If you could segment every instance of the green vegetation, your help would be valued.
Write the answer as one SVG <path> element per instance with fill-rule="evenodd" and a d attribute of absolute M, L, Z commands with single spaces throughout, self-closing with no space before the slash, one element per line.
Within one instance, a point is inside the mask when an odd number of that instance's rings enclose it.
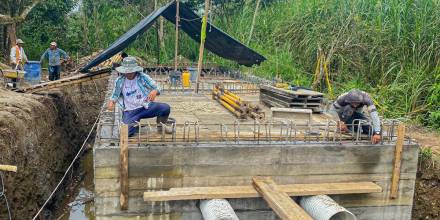
<path fill-rule="evenodd" d="M 408 117 L 440 130 L 440 15 L 440 0 L 269 0 L 262 0 L 249 46 L 269 58 L 261 66 L 250 68 L 240 67 L 244 71 L 250 72 L 270 78 L 280 75 L 285 81 L 305 86 L 311 86 L 315 72 L 318 50 L 322 51 L 329 62 L 330 79 L 336 94 L 356 87 L 370 92 L 378 104 L 381 113 L 389 117 Z M 33 10 L 26 21 L 19 28 L 19 35 L 27 41 L 35 43 L 26 45 L 32 59 L 36 59 L 49 42 L 54 39 L 59 41 L 61 46 L 72 54 L 87 55 L 94 51 L 105 48 L 144 16 L 154 10 L 154 1 L 140 0 L 121 1 L 111 0 L 83 0 L 81 9 L 76 12 L 69 12 L 77 2 L 76 0 L 61 1 L 64 4 L 53 4 L 58 0 L 48 0 Z M 242 42 L 247 42 L 257 1 L 215 0 L 210 18 L 213 23 Z M 164 47 L 159 46 L 155 29 L 151 29 L 128 49 L 129 54 L 140 56 L 152 63 L 157 62 L 157 51 L 160 51 L 160 62 L 167 63 L 174 58 L 174 26 L 165 20 L 164 31 Z M 180 40 L 180 54 L 192 60 L 197 60 L 198 44 L 182 33 Z M 205 60 L 213 61 L 231 67 L 239 67 L 234 63 L 207 52 Z M 186 1 L 195 9 L 202 8 L 202 0 Z M 319 88 L 326 93 L 325 82 Z M 164 5 L 166 0 L 158 1 L 158 5 Z"/>

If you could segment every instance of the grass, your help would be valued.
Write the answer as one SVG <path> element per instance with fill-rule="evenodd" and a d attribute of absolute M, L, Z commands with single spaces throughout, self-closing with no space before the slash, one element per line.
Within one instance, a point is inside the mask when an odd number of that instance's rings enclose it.
<path fill-rule="evenodd" d="M 259 10 L 252 37 L 248 46 L 265 56 L 268 59 L 259 66 L 249 68 L 239 67 L 233 62 L 221 58 L 206 51 L 204 60 L 214 62 L 271 79 L 278 75 L 286 81 L 296 85 L 311 86 L 319 48 L 324 52 L 329 62 L 330 79 L 336 95 L 353 88 L 358 88 L 369 92 L 379 105 L 380 112 L 387 117 L 407 117 L 418 120 L 431 127 L 440 129 L 440 15 L 440 0 L 274 0 L 264 0 Z M 82 18 L 83 14 L 78 14 L 78 18 L 70 19 L 66 42 L 73 42 L 68 50 L 88 53 L 105 48 L 140 19 L 139 9 L 146 15 L 153 9 L 132 3 L 124 7 L 115 7 L 103 1 L 97 1 L 88 10 L 87 19 Z M 247 42 L 256 2 L 249 0 L 239 4 L 231 3 L 215 10 L 212 15 L 214 24 L 240 41 Z M 152 63 L 156 62 L 157 45 L 155 31 L 153 27 L 127 49 L 130 54 L 139 56 Z M 166 63 L 174 58 L 174 26 L 165 21 L 165 48 L 160 49 L 160 61 Z M 198 52 L 198 44 L 183 33 L 180 36 L 179 53 L 192 60 L 197 60 Z M 84 25 L 83 21 L 87 22 L 87 46 L 81 46 L 84 42 L 81 30 Z M 318 86 L 321 91 L 326 92 L 326 86 Z"/>
<path fill-rule="evenodd" d="M 440 17 L 438 13 L 440 6 L 440 0 L 411 1 L 391 0 L 318 0 L 314 1 L 302 0 L 285 0 L 262 8 L 258 17 L 253 38 L 250 45 L 269 59 L 262 66 L 242 69 L 271 78 L 279 74 L 288 82 L 309 86 L 312 80 L 316 62 L 317 52 L 320 47 L 330 59 L 330 77 L 337 94 L 352 88 L 359 88 L 370 92 L 380 105 L 381 113 L 389 117 L 403 117 L 418 118 L 427 123 L 423 116 L 432 112 L 431 116 L 438 119 L 440 102 L 439 94 L 440 90 L 439 70 L 440 50 Z M 250 25 L 253 8 L 249 6 L 237 19 L 228 25 L 220 22 L 219 26 L 224 27 L 233 35 L 244 40 Z"/>

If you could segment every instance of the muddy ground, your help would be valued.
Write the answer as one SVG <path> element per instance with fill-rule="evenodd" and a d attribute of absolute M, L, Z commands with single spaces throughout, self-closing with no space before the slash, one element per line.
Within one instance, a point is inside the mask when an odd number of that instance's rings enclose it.
<path fill-rule="evenodd" d="M 416 127 L 410 129 L 413 131 L 410 133 L 411 137 L 415 138 L 422 148 L 419 158 L 419 163 L 416 182 L 416 190 L 412 215 L 412 219 L 423 219 L 428 220 L 440 219 L 440 136 L 438 131 L 430 131 L 425 128 Z"/>
<path fill-rule="evenodd" d="M 61 177 L 81 145 L 101 108 L 107 83 L 106 79 L 81 85 L 71 86 L 64 89 L 36 95 L 22 94 L 0 89 L 0 164 L 18 165 L 18 173 L 5 173 L 5 183 L 6 193 L 14 219 L 31 219 L 52 191 Z M 41 219 L 52 219 L 54 207 L 59 198 L 63 197 L 62 193 L 58 193 L 56 198 L 50 202 Z M 0 198 L 0 219 L 7 219 L 4 200 Z"/>

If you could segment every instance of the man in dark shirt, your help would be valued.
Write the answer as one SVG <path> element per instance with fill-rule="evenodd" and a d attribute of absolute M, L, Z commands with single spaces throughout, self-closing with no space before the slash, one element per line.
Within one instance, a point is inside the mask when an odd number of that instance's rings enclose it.
<path fill-rule="evenodd" d="M 357 131 L 358 129 L 362 129 L 362 133 L 368 133 L 370 128 L 369 126 L 363 126 L 359 128 L 352 123 L 357 119 L 362 120 L 367 120 L 363 113 L 363 107 L 366 106 L 366 108 L 371 117 L 373 130 L 372 143 L 376 144 L 380 142 L 381 138 L 381 130 L 380 119 L 376 108 L 370 96 L 366 92 L 355 89 L 350 91 L 339 96 L 330 108 L 330 112 L 334 117 L 339 118 L 340 122 L 339 123 L 341 131 L 345 132 L 349 130 Z"/>

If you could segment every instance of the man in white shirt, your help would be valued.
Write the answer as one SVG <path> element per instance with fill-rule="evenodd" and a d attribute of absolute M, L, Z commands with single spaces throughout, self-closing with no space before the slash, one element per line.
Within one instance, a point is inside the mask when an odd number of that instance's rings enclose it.
<path fill-rule="evenodd" d="M 24 70 L 23 64 L 27 62 L 28 60 L 26 55 L 22 46 L 23 46 L 24 42 L 21 39 L 17 39 L 16 44 L 15 46 L 11 48 L 10 56 L 10 60 L 11 68 L 15 70 Z"/>

